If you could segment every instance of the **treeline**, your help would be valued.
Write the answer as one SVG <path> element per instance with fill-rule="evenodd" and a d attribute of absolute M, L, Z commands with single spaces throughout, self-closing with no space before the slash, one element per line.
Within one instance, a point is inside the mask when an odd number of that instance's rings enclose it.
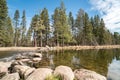
<path fill-rule="evenodd" d="M 62 1 L 59 7 L 55 8 L 53 15 L 51 15 L 51 20 L 47 9 L 45 8 L 39 13 L 34 15 L 31 21 L 30 27 L 29 27 L 27 31 L 26 23 L 27 25 L 25 9 L 24 12 L 23 10 L 22 17 L 20 17 L 19 10 L 16 10 L 14 14 L 14 18 L 12 20 L 8 15 L 8 10 L 6 0 L 0 0 L 0 42 L 0 46 L 43 46 L 47 45 L 52 46 L 56 46 L 75 45 L 109 45 L 120 44 L 120 35 L 118 32 L 114 32 L 114 34 L 111 33 L 105 26 L 104 20 L 97 15 L 90 17 L 89 16 L 83 9 L 80 9 L 77 14 L 76 18 L 73 17 L 72 12 L 69 12 L 68 16 L 66 13 L 66 9 L 64 4 Z"/>

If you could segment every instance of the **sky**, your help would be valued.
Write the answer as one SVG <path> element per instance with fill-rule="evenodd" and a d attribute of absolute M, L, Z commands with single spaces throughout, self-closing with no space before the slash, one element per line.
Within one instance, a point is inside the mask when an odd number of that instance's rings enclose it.
<path fill-rule="evenodd" d="M 120 33 L 120 0 L 62 0 L 64 3 L 66 8 L 66 12 L 67 14 L 71 11 L 74 17 L 76 17 L 77 13 L 80 8 L 84 9 L 90 16 L 93 16 L 98 14 L 100 17 L 104 19 L 106 26 L 111 32 L 115 32 L 115 31 Z M 51 16 L 54 12 L 54 10 L 55 8 L 60 6 L 60 4 L 61 0 L 7 0 L 7 4 L 9 9 L 9 15 L 12 19 L 13 17 L 16 9 L 17 11 L 17 8 L 20 12 L 20 16 L 22 16 L 22 11 L 25 10 L 26 12 L 27 23 L 27 27 L 31 26 L 30 25 L 31 20 L 34 15 L 39 13 L 40 11 L 41 10 L 46 7 L 47 8 L 49 12 L 50 18 L 51 20 Z"/>

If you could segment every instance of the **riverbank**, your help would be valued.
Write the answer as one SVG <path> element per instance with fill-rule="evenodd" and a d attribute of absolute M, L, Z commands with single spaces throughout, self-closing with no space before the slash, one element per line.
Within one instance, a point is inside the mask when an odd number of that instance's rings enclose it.
<path fill-rule="evenodd" d="M 79 50 L 92 49 L 109 49 L 120 48 L 120 45 L 104 45 L 102 46 L 71 46 L 57 47 L 59 46 L 53 47 L 48 47 L 50 46 L 42 47 L 0 47 L 0 51 L 42 51 L 55 50 Z"/>

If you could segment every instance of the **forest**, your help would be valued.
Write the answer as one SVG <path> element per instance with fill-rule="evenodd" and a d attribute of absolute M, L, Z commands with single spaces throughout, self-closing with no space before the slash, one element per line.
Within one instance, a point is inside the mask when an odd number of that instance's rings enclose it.
<path fill-rule="evenodd" d="M 26 25 L 27 23 L 26 16 L 26 12 L 24 9 L 21 17 L 19 10 L 16 10 L 13 15 L 15 16 L 12 19 L 8 14 L 8 9 L 6 0 L 0 0 L 0 47 L 9 47 L 14 46 L 21 47 L 19 46 L 26 47 L 40 47 L 48 45 L 51 46 L 56 46 L 83 45 L 96 45 L 94 46 L 101 45 L 116 45 L 120 44 L 120 34 L 117 32 L 111 33 L 106 27 L 103 19 L 98 15 L 97 14 L 91 17 L 82 9 L 80 8 L 77 13 L 76 18 L 73 17 L 72 12 L 69 12 L 69 14 L 66 13 L 66 9 L 63 1 L 61 1 L 60 5 L 57 6 L 59 7 L 56 7 L 52 15 L 49 15 L 48 9 L 46 8 L 43 9 L 39 12 L 41 13 L 36 13 L 32 18 L 29 28 L 28 29 Z"/>

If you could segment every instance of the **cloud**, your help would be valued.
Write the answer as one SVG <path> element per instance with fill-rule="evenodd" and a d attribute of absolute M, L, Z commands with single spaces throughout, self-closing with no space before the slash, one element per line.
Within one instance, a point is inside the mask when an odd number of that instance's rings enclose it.
<path fill-rule="evenodd" d="M 104 20 L 106 24 L 106 26 L 109 30 L 113 32 L 116 31 L 120 31 L 120 0 L 89 0 L 92 6 L 92 8 L 90 9 L 99 11 L 101 16 Z"/>

